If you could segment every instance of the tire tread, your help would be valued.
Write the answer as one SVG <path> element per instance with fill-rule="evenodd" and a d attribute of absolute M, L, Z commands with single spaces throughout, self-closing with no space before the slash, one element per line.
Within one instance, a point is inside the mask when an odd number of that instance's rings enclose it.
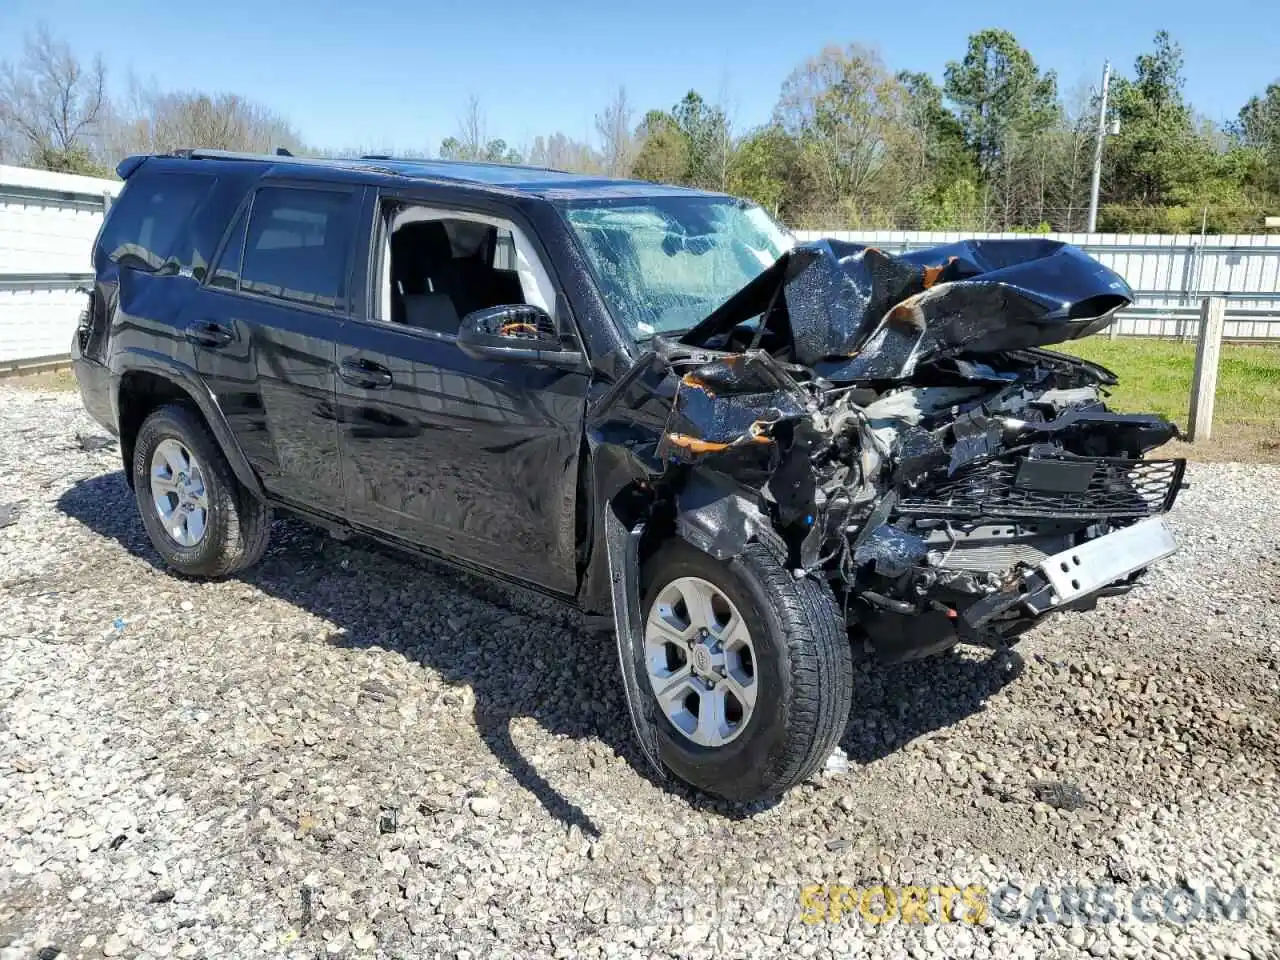
<path fill-rule="evenodd" d="M 667 765 L 673 774 L 696 787 L 735 802 L 748 803 L 774 798 L 813 775 L 824 763 L 843 735 L 852 702 L 853 655 L 840 608 L 827 581 L 810 576 L 797 578 L 785 562 L 786 552 L 774 542 L 753 541 L 733 560 L 718 561 L 685 541 L 673 539 L 660 546 L 645 562 L 646 608 L 662 585 L 677 575 L 698 575 L 745 594 L 759 622 L 753 628 L 769 631 L 765 642 L 777 667 L 780 690 L 763 695 L 776 697 L 767 713 L 767 726 L 743 734 L 753 742 L 731 741 L 723 760 L 705 762 L 674 733 L 661 726 Z M 670 724 L 651 696 L 643 707 L 650 723 Z"/>
<path fill-rule="evenodd" d="M 823 765 L 844 732 L 852 703 L 852 655 L 842 613 L 829 585 L 808 575 L 800 580 L 778 562 L 771 550 L 761 543 L 749 543 L 740 560 L 775 599 L 776 610 L 785 630 L 783 640 L 791 663 L 792 695 L 788 710 L 798 723 L 793 723 L 786 749 L 766 776 L 778 794 L 809 778 Z"/>

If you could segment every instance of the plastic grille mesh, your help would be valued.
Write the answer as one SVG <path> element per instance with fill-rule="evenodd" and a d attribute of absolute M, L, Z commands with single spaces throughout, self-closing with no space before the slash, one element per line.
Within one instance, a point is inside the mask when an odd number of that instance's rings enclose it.
<path fill-rule="evenodd" d="M 1020 487 L 1016 483 L 1023 458 L 981 461 L 934 485 L 913 491 L 901 498 L 896 508 L 899 514 L 943 518 L 1072 518 L 1143 517 L 1168 511 L 1178 493 L 1185 467 L 1185 460 L 1135 460 L 1104 458 L 1088 458 L 1095 465 L 1086 490 L 1068 492 Z M 1080 463 L 1082 458 L 1073 458 L 1072 463 Z"/>

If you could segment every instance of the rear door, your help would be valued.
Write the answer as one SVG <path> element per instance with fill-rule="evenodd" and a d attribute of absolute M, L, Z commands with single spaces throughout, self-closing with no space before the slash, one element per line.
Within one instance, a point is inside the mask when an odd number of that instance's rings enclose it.
<path fill-rule="evenodd" d="M 344 500 L 335 414 L 336 341 L 350 310 L 352 254 L 363 188 L 344 184 L 267 180 L 248 197 L 230 227 L 214 269 L 186 316 L 186 335 L 196 346 L 197 366 L 216 396 L 245 454 L 271 496 L 337 518 L 343 514 Z"/>
<path fill-rule="evenodd" d="M 519 363 L 470 359 L 456 345 L 457 324 L 467 310 L 504 301 L 543 302 L 554 314 L 561 301 L 525 230 L 495 213 L 447 209 L 425 197 L 412 200 L 385 198 L 374 205 L 375 235 L 366 310 L 345 326 L 337 357 L 343 469 L 351 522 L 563 595 L 576 591 L 576 530 L 577 467 L 589 377 L 585 374 Z M 556 319 L 567 337 L 576 337 L 565 307 Z M 397 229 L 415 237 L 408 244 L 391 236 Z M 449 242 L 441 242 L 440 223 L 447 223 Z"/>

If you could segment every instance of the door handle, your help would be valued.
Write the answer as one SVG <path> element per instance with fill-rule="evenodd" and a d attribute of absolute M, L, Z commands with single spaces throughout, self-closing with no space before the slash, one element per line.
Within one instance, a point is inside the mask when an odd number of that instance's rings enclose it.
<path fill-rule="evenodd" d="M 339 375 L 342 380 L 355 386 L 367 389 L 389 388 L 393 383 L 392 372 L 386 367 L 368 359 L 356 357 L 347 357 L 342 360 L 339 367 Z"/>
<path fill-rule="evenodd" d="M 233 329 L 217 321 L 206 320 L 193 322 L 187 326 L 185 333 L 186 339 L 195 344 L 202 346 L 215 348 L 225 346 L 236 338 Z"/>

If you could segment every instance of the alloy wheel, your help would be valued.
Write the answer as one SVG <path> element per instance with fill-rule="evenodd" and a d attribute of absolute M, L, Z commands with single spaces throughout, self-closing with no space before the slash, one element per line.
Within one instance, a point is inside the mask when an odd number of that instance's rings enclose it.
<path fill-rule="evenodd" d="M 734 740 L 749 723 L 757 698 L 756 657 L 750 633 L 739 611 L 724 593 L 712 583 L 697 577 L 681 577 L 670 582 L 659 592 L 648 614 L 645 631 L 646 672 L 652 689 L 665 716 L 684 737 L 702 747 L 720 747 Z"/>
<path fill-rule="evenodd" d="M 150 479 L 152 498 L 155 509 L 168 536 L 181 547 L 194 547 L 204 538 L 208 523 L 208 496 L 201 467 L 186 446 L 177 439 L 167 438 L 159 443 L 151 456 Z"/>

